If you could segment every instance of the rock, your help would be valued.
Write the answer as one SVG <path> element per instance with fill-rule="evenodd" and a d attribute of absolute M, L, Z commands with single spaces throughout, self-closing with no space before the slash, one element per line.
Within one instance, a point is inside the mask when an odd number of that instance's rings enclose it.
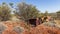
<path fill-rule="evenodd" d="M 22 33 L 24 30 L 24 28 L 19 26 L 17 26 L 13 28 L 13 32 L 14 31 L 18 33 Z"/>
<path fill-rule="evenodd" d="M 43 25 L 51 27 L 56 27 L 56 23 L 52 21 L 48 22 L 44 22 Z"/>
<path fill-rule="evenodd" d="M 2 33 L 7 27 L 1 23 L 0 24 L 0 34 L 2 34 Z"/>

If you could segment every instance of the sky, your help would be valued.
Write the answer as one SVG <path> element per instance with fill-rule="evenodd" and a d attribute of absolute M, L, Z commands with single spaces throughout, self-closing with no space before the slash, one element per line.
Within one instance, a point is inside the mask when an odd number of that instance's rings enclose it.
<path fill-rule="evenodd" d="M 55 12 L 60 10 L 60 0 L 24 0 L 25 3 L 26 1 L 27 4 L 31 4 L 35 6 L 36 6 L 37 9 L 42 12 L 48 11 L 50 13 Z M 0 4 L 4 2 L 8 3 L 12 3 L 10 2 L 14 3 L 14 7 L 15 6 L 19 3 L 23 1 L 23 0 L 0 0 Z"/>

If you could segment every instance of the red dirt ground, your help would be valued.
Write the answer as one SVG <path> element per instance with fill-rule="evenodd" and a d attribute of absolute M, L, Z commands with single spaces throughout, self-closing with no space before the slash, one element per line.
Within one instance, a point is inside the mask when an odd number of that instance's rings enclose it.
<path fill-rule="evenodd" d="M 20 34 L 60 34 L 60 29 L 59 28 L 51 27 L 46 26 L 41 24 L 42 25 L 38 25 L 37 27 L 30 28 L 30 30 L 29 30 L 25 27 L 29 25 L 27 25 L 23 22 L 20 23 L 16 22 L 4 22 L 5 25 L 8 26 L 7 29 L 2 32 L 2 34 L 19 34 L 17 32 L 13 31 L 13 27 L 18 26 L 24 27 L 24 31 Z"/>
<path fill-rule="evenodd" d="M 37 27 L 32 29 L 28 32 L 24 32 L 23 34 L 60 34 L 60 29 L 52 27 L 44 26 L 45 25 L 41 25 L 37 26 Z"/>

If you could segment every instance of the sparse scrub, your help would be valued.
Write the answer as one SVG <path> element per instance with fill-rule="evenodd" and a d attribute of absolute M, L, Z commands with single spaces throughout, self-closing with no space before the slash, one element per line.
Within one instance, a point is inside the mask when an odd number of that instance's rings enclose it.
<path fill-rule="evenodd" d="M 0 21 L 6 21 L 10 19 L 11 15 L 10 13 L 11 11 L 9 7 L 6 3 L 2 3 L 2 5 L 0 5 Z"/>

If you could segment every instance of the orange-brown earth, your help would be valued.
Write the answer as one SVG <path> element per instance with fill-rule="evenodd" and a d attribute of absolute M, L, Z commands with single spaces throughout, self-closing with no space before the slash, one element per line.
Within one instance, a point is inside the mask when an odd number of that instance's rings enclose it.
<path fill-rule="evenodd" d="M 22 33 L 25 34 L 60 34 L 60 29 L 58 28 L 45 26 L 46 25 L 41 25 L 37 26 L 37 27 L 32 29 L 28 32 L 27 33 L 26 31 Z"/>
<path fill-rule="evenodd" d="M 8 27 L 1 33 L 4 34 L 19 34 L 15 31 L 13 31 L 13 28 L 17 26 L 23 27 L 25 31 L 27 30 L 28 26 L 23 22 L 18 22 L 14 21 L 16 22 L 12 21 L 7 21 L 2 23 L 6 26 Z"/>
<path fill-rule="evenodd" d="M 8 22 L 4 22 L 2 23 L 8 27 L 1 33 L 4 34 L 19 34 L 15 31 L 13 31 L 13 28 L 16 26 L 20 26 L 24 28 L 24 31 L 20 34 L 60 34 L 60 29 L 55 27 L 49 27 L 42 24 L 37 26 L 38 27 L 33 27 L 33 28 L 27 25 L 23 22 L 18 22 L 10 21 L 6 21 Z M 29 30 L 29 28 L 30 28 L 30 29 Z"/>

